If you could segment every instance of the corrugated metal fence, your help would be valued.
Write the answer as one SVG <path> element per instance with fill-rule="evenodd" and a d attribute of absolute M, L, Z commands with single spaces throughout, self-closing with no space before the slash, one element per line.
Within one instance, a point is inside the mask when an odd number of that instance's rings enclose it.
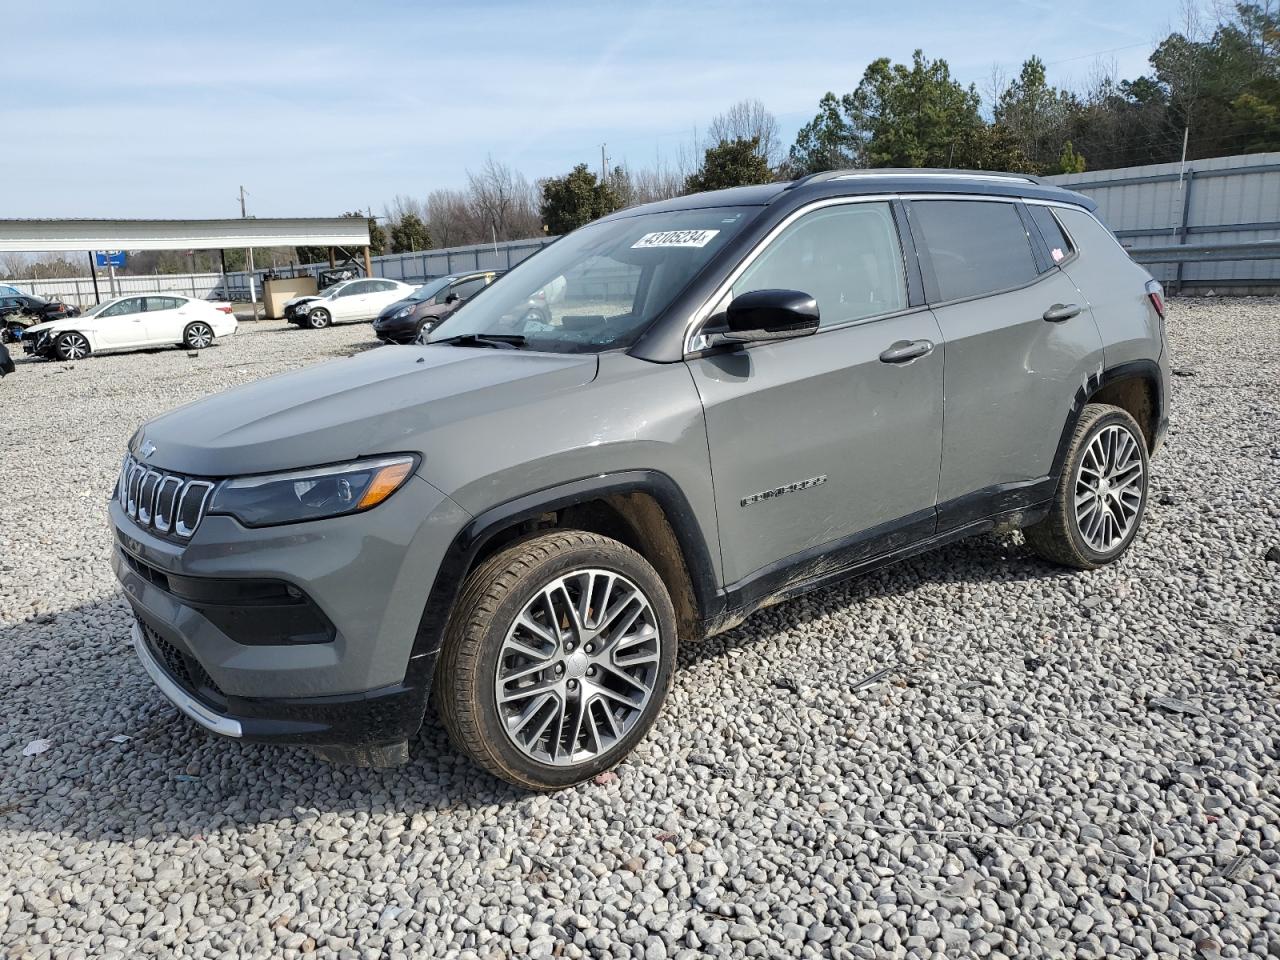
<path fill-rule="evenodd" d="M 411 283 L 418 283 L 453 273 L 472 270 L 506 270 L 537 252 L 557 238 L 547 237 L 380 256 L 372 259 L 374 274 Z M 117 276 L 116 285 L 120 295 L 165 292 L 171 292 L 200 298 L 248 300 L 249 294 L 249 273 L 229 272 L 224 279 L 221 274 L 164 274 L 144 276 Z M 87 306 L 95 303 L 93 279 L 89 277 L 10 281 L 14 286 L 44 297 Z M 111 296 L 106 270 L 99 272 L 98 284 L 102 300 Z M 327 263 L 303 265 L 296 270 L 314 275 L 329 268 Z M 255 270 L 259 298 L 263 278 L 269 270 Z"/>
<path fill-rule="evenodd" d="M 1137 251 L 1172 245 L 1218 245 L 1280 240 L 1280 153 L 1266 153 L 1190 161 L 1183 170 L 1179 162 L 1047 177 L 1048 181 L 1088 195 L 1098 203 L 1100 215 L 1137 259 L 1148 260 Z M 1212 288 L 1223 291 L 1280 284 L 1280 260 L 1273 258 L 1238 260 L 1211 259 L 1197 254 L 1180 263 L 1152 262 L 1147 264 L 1154 276 L 1175 288 Z"/>

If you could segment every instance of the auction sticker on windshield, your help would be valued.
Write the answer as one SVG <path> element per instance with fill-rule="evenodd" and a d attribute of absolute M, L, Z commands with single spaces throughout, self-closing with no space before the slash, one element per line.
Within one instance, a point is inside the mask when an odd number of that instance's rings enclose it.
<path fill-rule="evenodd" d="M 653 232 L 644 235 L 632 245 L 632 249 L 638 249 L 668 247 L 682 247 L 701 248 L 711 241 L 720 231 L 716 230 L 675 230 L 671 231 Z"/>

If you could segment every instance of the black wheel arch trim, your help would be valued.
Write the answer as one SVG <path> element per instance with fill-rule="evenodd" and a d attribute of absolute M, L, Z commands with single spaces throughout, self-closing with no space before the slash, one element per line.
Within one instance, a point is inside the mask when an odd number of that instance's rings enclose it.
<path fill-rule="evenodd" d="M 1086 405 L 1105 387 L 1120 380 L 1136 378 L 1149 382 L 1153 390 L 1153 434 L 1149 439 L 1149 454 L 1158 442 L 1167 422 L 1167 409 L 1166 386 L 1158 362 L 1148 359 L 1123 362 L 1103 369 L 1099 374 L 1077 388 L 1056 449 L 1050 476 L 1056 482 L 1061 475 L 1074 431 Z"/>
<path fill-rule="evenodd" d="M 696 515 L 678 484 L 665 473 L 647 468 L 586 477 L 550 487 L 489 508 L 471 519 L 454 538 L 438 568 L 416 632 L 410 662 L 411 674 L 418 660 L 433 663 L 463 581 L 483 548 L 497 535 L 544 514 L 613 495 L 643 492 L 653 497 L 665 515 L 680 548 L 689 577 L 694 601 L 701 621 L 718 620 L 723 604 L 709 547 L 698 528 Z"/>

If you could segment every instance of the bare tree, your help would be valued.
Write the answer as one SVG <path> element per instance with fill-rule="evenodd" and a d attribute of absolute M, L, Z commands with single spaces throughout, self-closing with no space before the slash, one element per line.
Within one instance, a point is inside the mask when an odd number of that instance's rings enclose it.
<path fill-rule="evenodd" d="M 27 278 L 30 262 L 27 254 L 8 252 L 0 256 L 0 278 L 11 280 Z"/>
<path fill-rule="evenodd" d="M 389 227 L 397 224 L 407 215 L 413 215 L 425 223 L 428 219 L 427 203 L 406 195 L 397 194 L 392 201 L 384 206 L 385 219 Z"/>
<path fill-rule="evenodd" d="M 435 244 L 440 247 L 456 246 L 478 242 L 481 230 L 476 220 L 467 195 L 464 191 L 452 189 L 436 189 L 428 194 L 425 204 L 425 221 Z"/>
<path fill-rule="evenodd" d="M 757 99 L 751 98 L 739 101 L 731 106 L 727 111 L 713 118 L 707 129 L 705 148 L 717 146 L 721 141 L 749 140 L 758 137 L 757 154 L 772 167 L 776 167 L 781 158 L 782 146 L 777 118 Z"/>
<path fill-rule="evenodd" d="M 490 155 L 478 172 L 467 171 L 471 206 L 487 235 L 483 239 L 505 240 L 525 238 L 541 232 L 534 189 L 523 175 L 505 163 L 496 160 Z"/>

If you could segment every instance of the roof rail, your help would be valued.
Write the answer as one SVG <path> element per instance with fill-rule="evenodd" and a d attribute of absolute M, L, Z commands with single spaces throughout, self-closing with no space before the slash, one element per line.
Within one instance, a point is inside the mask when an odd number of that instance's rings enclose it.
<path fill-rule="evenodd" d="M 846 179 L 903 177 L 920 178 L 944 178 L 962 180 L 1001 181 L 1015 181 L 1036 184 L 1043 184 L 1041 178 L 1030 174 L 938 168 L 862 168 L 858 169 L 832 170 L 810 175 L 794 182 L 788 189 L 812 181 L 826 182 Z"/>

